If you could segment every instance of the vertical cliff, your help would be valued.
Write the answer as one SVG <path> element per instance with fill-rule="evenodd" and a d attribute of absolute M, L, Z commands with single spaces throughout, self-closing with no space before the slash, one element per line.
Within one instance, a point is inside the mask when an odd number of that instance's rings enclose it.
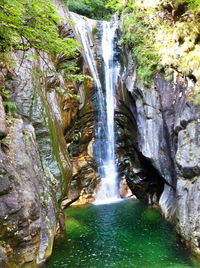
<path fill-rule="evenodd" d="M 171 82 L 166 81 L 162 76 L 156 75 L 150 87 L 146 86 L 137 80 L 136 67 L 129 52 L 126 60 L 127 64 L 124 68 L 118 94 L 118 108 L 116 112 L 116 117 L 118 136 L 117 146 L 118 150 L 118 162 L 120 171 L 122 177 L 126 178 L 127 182 L 133 193 L 141 200 L 147 203 L 152 204 L 159 205 L 164 216 L 169 219 L 174 223 L 179 234 L 188 245 L 198 251 L 200 246 L 199 241 L 200 230 L 199 217 L 199 202 L 200 198 L 199 193 L 200 172 L 199 143 L 199 120 L 200 112 L 199 107 L 194 104 L 194 96 L 191 95 L 194 87 L 194 83 L 191 79 L 174 75 L 174 80 Z"/>
<path fill-rule="evenodd" d="M 0 85 L 1 89 L 0 106 L 0 186 L 0 227 L 1 231 L 0 240 L 0 267 L 35 267 L 46 260 L 51 254 L 55 234 L 60 230 L 59 221 L 62 222 L 62 213 L 60 206 L 62 200 L 66 193 L 71 178 L 72 170 L 68 155 L 67 146 L 64 135 L 64 131 L 73 118 L 73 109 L 68 110 L 67 117 L 65 107 L 67 102 L 73 102 L 74 97 L 69 94 L 61 95 L 59 89 L 65 87 L 67 82 L 63 75 L 62 69 L 58 69 L 61 63 L 71 60 L 63 55 L 52 55 L 33 49 L 24 50 L 14 50 L 9 54 L 4 53 L 0 63 Z M 59 26 L 61 35 L 68 38 L 72 33 L 68 22 L 64 21 Z M 66 11 L 57 2 L 61 16 L 67 19 Z"/>

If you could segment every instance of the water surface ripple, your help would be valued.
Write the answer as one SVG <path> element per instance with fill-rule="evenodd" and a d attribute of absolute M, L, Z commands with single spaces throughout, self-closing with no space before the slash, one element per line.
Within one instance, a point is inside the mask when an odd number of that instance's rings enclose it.
<path fill-rule="evenodd" d="M 157 211 L 146 207 L 138 201 L 129 201 L 98 206 L 90 205 L 82 207 L 70 208 L 66 210 L 67 219 L 66 223 L 67 231 L 67 237 L 56 241 L 52 256 L 45 267 L 52 268 L 54 267 L 59 268 L 102 268 L 106 267 L 111 268 L 187 268 L 192 267 L 199 268 L 200 266 L 190 254 L 188 249 L 178 242 L 172 227 L 169 223 L 162 219 Z"/>

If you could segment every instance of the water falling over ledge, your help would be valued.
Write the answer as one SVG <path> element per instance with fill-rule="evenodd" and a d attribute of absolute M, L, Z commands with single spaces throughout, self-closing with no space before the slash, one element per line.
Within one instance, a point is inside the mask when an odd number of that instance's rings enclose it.
<path fill-rule="evenodd" d="M 116 58 L 116 33 L 118 26 L 118 21 L 116 15 L 111 22 L 103 21 L 94 22 L 95 21 L 71 12 L 71 17 L 75 24 L 75 29 L 81 40 L 84 51 L 84 57 L 92 75 L 94 81 L 95 99 L 94 105 L 97 112 L 95 127 L 95 133 L 94 154 L 101 180 L 99 187 L 98 187 L 94 204 L 102 204 L 120 201 L 118 185 L 118 175 L 115 160 L 115 137 L 114 120 L 115 98 L 115 91 L 119 74 L 120 68 L 119 62 Z M 100 77 L 99 71 L 96 65 L 96 59 L 94 54 L 93 32 L 95 26 L 101 34 L 99 35 L 97 47 L 98 53 L 101 57 L 102 66 L 101 75 L 101 80 Z"/>

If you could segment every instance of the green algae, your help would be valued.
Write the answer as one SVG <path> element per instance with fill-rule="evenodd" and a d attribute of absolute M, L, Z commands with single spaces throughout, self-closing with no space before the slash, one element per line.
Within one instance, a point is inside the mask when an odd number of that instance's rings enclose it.
<path fill-rule="evenodd" d="M 62 131 L 62 127 L 59 124 L 51 110 L 50 105 L 47 100 L 47 96 L 48 92 L 46 88 L 44 93 L 41 86 L 37 81 L 37 75 L 40 74 L 39 68 L 37 73 L 33 73 L 33 78 L 35 81 L 35 90 L 34 94 L 38 95 L 39 102 L 41 102 L 42 106 L 41 115 L 43 118 L 43 126 L 41 127 L 47 128 L 47 135 L 50 140 L 46 139 L 45 143 L 50 142 L 49 148 L 51 148 L 51 154 L 54 159 L 49 159 L 50 162 L 54 161 L 54 171 L 55 174 L 52 173 L 52 166 L 50 169 L 50 163 L 46 163 L 45 161 L 42 161 L 44 170 L 47 176 L 52 178 L 52 182 L 56 179 L 60 180 L 60 191 L 55 193 L 56 194 L 56 198 L 58 202 L 55 202 L 59 210 L 62 199 L 67 190 L 71 176 L 71 172 L 70 163 L 66 151 L 66 145 Z M 38 135 L 37 130 L 36 132 L 37 140 L 44 133 Z M 45 159 L 49 158 L 46 154 Z M 59 169 L 59 173 L 55 170 Z M 44 152 L 41 152 L 43 156 Z M 39 132 L 41 128 L 40 125 Z M 43 147 L 45 146 L 43 143 Z"/>
<path fill-rule="evenodd" d="M 88 233 L 90 229 L 90 228 L 86 227 L 88 226 L 86 225 L 80 221 L 79 221 L 72 217 L 68 217 L 67 220 L 66 229 L 68 230 L 68 234 L 70 234 L 70 237 L 73 239 L 75 239 L 84 234 Z"/>
<path fill-rule="evenodd" d="M 160 222 L 161 218 L 160 214 L 158 210 L 153 208 L 149 208 L 145 210 L 143 215 L 144 221 L 146 221 L 150 224 L 156 224 L 159 220 Z"/>

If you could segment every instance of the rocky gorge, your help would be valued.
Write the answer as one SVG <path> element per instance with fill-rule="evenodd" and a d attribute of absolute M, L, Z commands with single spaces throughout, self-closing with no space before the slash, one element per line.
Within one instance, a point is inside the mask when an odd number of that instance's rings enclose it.
<path fill-rule="evenodd" d="M 80 73 L 90 77 L 92 73 L 83 51 L 77 59 L 68 58 L 63 55 L 54 55 L 30 49 L 25 53 L 20 50 L 15 50 L 0 62 L 0 85 L 1 89 L 0 108 L 0 217 L 0 267 L 36 267 L 44 262 L 51 254 L 55 235 L 63 232 L 65 228 L 63 208 L 71 203 L 82 204 L 93 202 L 100 183 L 100 178 L 93 148 L 95 140 L 95 93 L 93 81 L 88 77 L 82 82 L 71 82 L 63 76 L 61 65 L 66 62 L 76 62 L 80 69 Z M 117 79 L 115 111 L 116 161 L 119 178 L 118 182 L 122 197 L 133 195 L 146 204 L 158 207 L 164 217 L 172 222 L 181 238 L 187 245 L 199 253 L 200 244 L 200 224 L 199 220 L 200 200 L 199 188 L 200 178 L 199 129 L 200 107 L 194 104 L 193 88 L 196 82 L 194 78 L 174 74 L 172 81 L 168 81 L 158 72 L 149 87 L 137 79 L 137 67 L 129 50 L 121 45 L 119 41 L 122 29 L 118 29 L 115 38 L 115 59 L 121 63 L 120 72 Z M 88 29 L 89 45 L 95 56 L 95 64 L 101 74 L 103 62 L 99 50 L 102 30 L 99 21 L 92 21 L 92 29 Z M 55 2 L 63 21 L 58 25 L 61 36 L 80 40 L 74 25 L 68 22 L 71 17 L 69 12 L 59 0 Z M 13 110 L 4 104 L 10 99 L 14 106 Z M 62 87 L 67 87 L 67 93 L 63 93 Z"/>

